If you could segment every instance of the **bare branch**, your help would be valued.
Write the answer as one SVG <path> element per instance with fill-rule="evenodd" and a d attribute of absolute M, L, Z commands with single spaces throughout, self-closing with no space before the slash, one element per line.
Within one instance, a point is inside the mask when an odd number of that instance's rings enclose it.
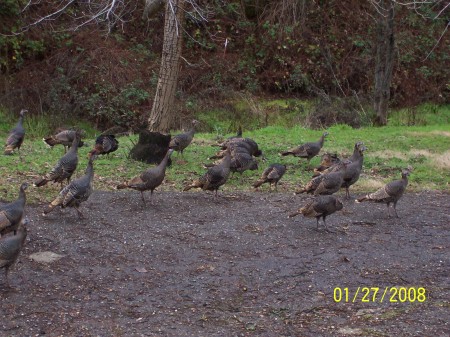
<path fill-rule="evenodd" d="M 434 19 L 438 18 L 448 7 L 449 9 L 450 3 L 450 2 L 448 3 L 447 3 L 443 9 L 434 17 Z"/>
<path fill-rule="evenodd" d="M 450 25 L 450 22 L 449 22 L 439 38 L 431 50 L 427 55 L 422 61 L 424 61 L 428 59 L 428 58 L 433 52 L 437 46 L 438 46 L 444 35 L 448 29 Z"/>
<path fill-rule="evenodd" d="M 75 2 L 75 0 L 69 0 L 66 5 L 65 5 L 56 11 L 49 14 L 26 26 L 21 29 L 21 32 L 23 32 L 34 26 L 35 26 L 45 21 L 52 20 L 57 16 L 64 12 L 71 4 Z M 25 9 L 27 7 L 31 4 L 31 0 L 22 11 L 22 13 Z"/>
<path fill-rule="evenodd" d="M 54 20 L 59 16 L 63 14 L 68 14 L 67 8 L 76 2 L 81 8 L 82 16 L 74 16 L 74 21 L 79 23 L 66 30 L 71 30 L 75 31 L 86 25 L 93 23 L 105 25 L 109 34 L 118 23 L 124 25 L 125 21 L 124 17 L 135 10 L 137 6 L 136 2 L 121 0 L 87 0 L 85 1 L 69 0 L 59 1 L 57 9 L 50 13 L 21 28 L 19 32 L 12 34 L 17 35 L 22 33 L 37 25 Z M 39 1 L 33 3 L 33 0 L 29 0 L 28 2 L 22 10 L 22 12 L 27 10 L 29 11 L 36 5 L 40 3 Z"/>
<path fill-rule="evenodd" d="M 32 0 L 29 0 L 29 1 L 22 10 L 21 12 L 23 13 L 32 3 Z"/>

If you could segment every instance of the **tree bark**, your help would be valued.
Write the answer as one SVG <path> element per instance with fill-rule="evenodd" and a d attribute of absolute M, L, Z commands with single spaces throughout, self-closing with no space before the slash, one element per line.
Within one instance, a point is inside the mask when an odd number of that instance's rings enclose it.
<path fill-rule="evenodd" d="M 376 115 L 374 122 L 374 126 L 383 126 L 387 124 L 387 120 L 388 106 L 390 98 L 390 86 L 392 78 L 395 50 L 394 27 L 394 2 L 391 0 L 382 0 L 381 3 L 378 23 L 377 28 L 377 44 L 375 64 L 375 75 L 374 98 L 374 108 Z"/>
<path fill-rule="evenodd" d="M 151 131 L 168 132 L 173 121 L 175 113 L 174 106 L 174 102 L 177 86 L 180 63 L 180 59 L 182 47 L 182 23 L 184 15 L 183 9 L 185 0 L 166 0 L 164 38 L 160 70 L 156 93 L 148 123 L 148 129 Z"/>

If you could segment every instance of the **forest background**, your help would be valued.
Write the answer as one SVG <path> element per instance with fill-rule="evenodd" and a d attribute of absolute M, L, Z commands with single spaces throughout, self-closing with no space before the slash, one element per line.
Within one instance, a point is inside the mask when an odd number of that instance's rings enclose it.
<path fill-rule="evenodd" d="M 215 1 L 187 1 L 180 31 L 184 36 L 178 83 L 172 109 L 177 113 L 170 126 L 176 129 L 186 126 L 192 117 L 200 118 L 202 131 L 233 131 L 240 125 L 249 130 L 275 123 L 290 126 L 294 123 L 320 129 L 338 123 L 356 127 L 372 125 L 376 117 L 373 106 L 380 13 L 372 1 L 261 1 Z M 55 128 L 67 122 L 69 116 L 89 120 L 102 129 L 117 125 L 136 131 L 146 126 L 157 86 L 164 35 L 164 7 L 149 18 L 144 15 L 145 2 L 119 2 L 115 10 L 116 20 L 78 21 L 88 6 L 111 4 L 111 1 L 73 1 L 62 11 L 51 1 L 32 2 L 7 0 L 0 3 L 0 101 L 3 108 L 14 113 L 24 107 L 37 116 L 50 116 Z M 389 107 L 406 109 L 404 124 L 420 124 L 417 108 L 423 103 L 448 104 L 450 91 L 449 72 L 450 47 L 447 31 L 449 20 L 448 4 L 443 1 L 433 1 L 413 7 L 393 1 L 395 9 L 394 25 L 395 43 L 392 78 L 389 88 Z"/>

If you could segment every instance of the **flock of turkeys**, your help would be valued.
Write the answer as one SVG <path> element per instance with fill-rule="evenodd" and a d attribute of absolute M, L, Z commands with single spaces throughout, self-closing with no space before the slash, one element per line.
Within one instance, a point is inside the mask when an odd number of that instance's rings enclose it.
<path fill-rule="evenodd" d="M 84 216 L 79 209 L 80 204 L 88 199 L 93 190 L 94 161 L 98 156 L 110 153 L 118 149 L 119 144 L 114 135 L 106 134 L 97 137 L 95 144 L 88 155 L 89 161 L 84 175 L 71 181 L 72 176 L 78 166 L 78 148 L 85 145 L 81 139 L 83 133 L 78 130 L 61 130 L 53 136 L 44 138 L 44 142 L 51 147 L 60 144 L 64 146 L 65 153 L 48 173 L 34 182 L 34 186 L 41 187 L 50 182 L 61 184 L 61 190 L 54 200 L 44 209 L 43 214 L 47 214 L 57 207 L 74 207 L 80 217 Z M 315 196 L 289 218 L 301 214 L 306 217 L 316 218 L 318 228 L 320 218 L 322 218 L 327 232 L 326 217 L 343 208 L 343 203 L 333 195 L 342 188 L 346 188 L 346 198 L 350 199 L 349 188 L 358 181 L 362 170 L 365 147 L 362 142 L 356 142 L 351 158 L 341 160 L 336 154 L 323 154 L 320 166 L 314 169 L 313 178 L 305 185 L 294 193 L 308 193 Z M 262 152 L 254 140 L 242 137 L 242 132 L 240 128 L 238 134 L 219 145 L 221 149 L 209 159 L 221 159 L 218 163 L 210 165 L 204 174 L 184 187 L 183 191 L 198 188 L 215 192 L 215 198 L 220 187 L 226 183 L 231 173 L 258 169 L 256 158 L 262 156 Z M 27 183 L 20 185 L 18 200 L 0 206 L 0 268 L 4 268 L 6 281 L 8 286 L 8 271 L 18 257 L 27 235 L 27 221 L 24 217 Z M 129 188 L 139 191 L 145 206 L 144 190 L 152 193 L 163 182 L 167 165 L 173 151 L 177 151 L 182 155 L 193 139 L 198 121 L 194 120 L 191 128 L 188 132 L 176 135 L 171 139 L 167 153 L 159 165 L 150 168 L 126 182 L 117 185 L 117 189 Z M 391 182 L 378 190 L 356 199 L 356 202 L 372 201 L 387 204 L 388 214 L 391 217 L 390 204 L 393 204 L 394 214 L 398 217 L 396 210 L 397 203 L 404 193 L 408 183 L 410 168 L 402 171 L 402 178 Z M 317 142 L 310 142 L 281 153 L 282 156 L 292 155 L 301 158 L 306 158 L 309 166 L 310 160 L 319 154 L 329 133 L 325 132 Z M 26 110 L 22 110 L 17 124 L 11 131 L 6 141 L 4 155 L 10 155 L 17 149 L 18 153 L 25 137 L 23 122 Z M 272 163 L 263 172 L 260 178 L 252 185 L 256 189 L 266 182 L 277 190 L 277 184 L 286 172 L 286 164 Z"/>

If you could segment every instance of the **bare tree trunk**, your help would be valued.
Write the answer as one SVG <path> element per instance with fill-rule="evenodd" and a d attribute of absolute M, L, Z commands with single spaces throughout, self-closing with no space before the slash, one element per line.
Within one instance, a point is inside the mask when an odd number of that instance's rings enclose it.
<path fill-rule="evenodd" d="M 394 2 L 391 0 L 382 0 L 380 6 L 379 19 L 377 29 L 377 45 L 375 65 L 375 76 L 374 99 L 374 109 L 376 113 L 376 116 L 374 120 L 374 125 L 379 126 L 387 125 L 387 119 L 388 105 L 390 98 L 390 86 L 392 78 L 394 59 L 395 44 L 394 35 Z"/>
<path fill-rule="evenodd" d="M 152 109 L 148 122 L 148 130 L 153 131 L 168 132 L 175 115 L 174 102 L 177 86 L 180 63 L 180 59 L 182 47 L 182 35 L 183 7 L 186 0 L 167 0 L 165 12 L 164 39 L 159 77 Z"/>

